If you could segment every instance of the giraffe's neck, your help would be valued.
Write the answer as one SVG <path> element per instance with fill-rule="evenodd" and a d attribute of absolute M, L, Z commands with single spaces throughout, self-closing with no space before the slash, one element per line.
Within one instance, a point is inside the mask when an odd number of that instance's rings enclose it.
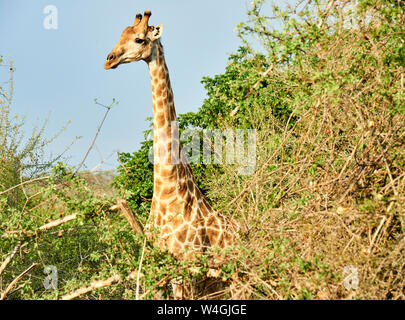
<path fill-rule="evenodd" d="M 174 167 L 179 161 L 178 156 L 180 151 L 176 114 L 174 105 L 173 92 L 171 87 L 168 69 L 165 62 L 163 48 L 159 41 L 155 45 L 151 59 L 148 62 L 151 80 L 153 97 L 153 112 L 154 134 L 154 165 L 156 178 L 160 177 L 155 171 L 163 166 L 169 169 Z"/>
<path fill-rule="evenodd" d="M 157 41 L 150 59 L 147 61 L 149 68 L 152 85 L 153 99 L 154 145 L 154 188 L 151 211 L 153 225 L 160 230 L 159 241 L 161 247 L 168 248 L 171 253 L 180 256 L 183 249 L 192 248 L 200 251 L 208 246 L 218 246 L 222 248 L 232 242 L 232 236 L 226 232 L 226 222 L 221 218 L 217 217 L 197 186 L 190 165 L 185 162 L 185 158 L 180 147 L 175 108 L 174 107 L 173 94 L 161 44 Z"/>
<path fill-rule="evenodd" d="M 180 181 L 188 180 L 190 173 L 185 170 L 178 169 L 186 166 L 180 162 L 179 156 L 181 152 L 173 94 L 170 81 L 168 69 L 165 61 L 163 48 L 159 40 L 154 47 L 152 55 L 149 61 L 147 61 L 150 73 L 152 87 L 153 101 L 153 105 L 154 141 L 153 145 L 154 153 L 154 182 L 153 203 L 164 203 L 166 199 L 172 196 L 178 186 Z M 159 210 L 164 214 L 163 210 Z"/>

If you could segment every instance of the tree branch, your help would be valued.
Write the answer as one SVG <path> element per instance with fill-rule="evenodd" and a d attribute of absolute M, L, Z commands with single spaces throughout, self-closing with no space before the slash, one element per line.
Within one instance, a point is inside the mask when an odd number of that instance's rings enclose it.
<path fill-rule="evenodd" d="M 90 292 L 96 289 L 105 287 L 110 286 L 114 284 L 120 283 L 122 281 L 122 277 L 121 276 L 116 274 L 107 279 L 103 280 L 100 280 L 93 282 L 88 286 L 83 287 L 61 297 L 62 300 L 71 300 L 79 297 L 80 296 Z M 133 271 L 128 275 L 127 279 L 130 280 L 134 279 L 138 273 L 137 271 Z"/>
<path fill-rule="evenodd" d="M 4 300 L 4 299 L 8 293 L 22 277 L 30 271 L 35 267 L 39 264 L 38 263 L 34 263 L 28 268 L 24 271 L 12 281 L 1 295 L 0 298 L 0 300 Z"/>
<path fill-rule="evenodd" d="M 119 209 L 120 211 L 127 220 L 130 225 L 132 229 L 135 233 L 144 234 L 144 233 L 138 222 L 136 220 L 133 213 L 125 199 L 118 199 L 117 201 L 117 205 L 112 206 L 109 210 L 115 210 Z"/>
<path fill-rule="evenodd" d="M 11 252 L 6 258 L 2 264 L 1 263 L 0 270 L 0 275 L 1 275 L 14 256 L 18 249 L 20 248 L 21 244 L 19 241 L 18 243 Z"/>

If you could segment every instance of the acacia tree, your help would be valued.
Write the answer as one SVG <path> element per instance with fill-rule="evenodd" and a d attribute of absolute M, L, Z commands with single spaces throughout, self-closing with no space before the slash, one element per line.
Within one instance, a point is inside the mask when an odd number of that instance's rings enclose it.
<path fill-rule="evenodd" d="M 14 88 L 14 74 L 15 70 L 11 58 L 7 63 L 0 55 L 0 69 L 8 71 L 8 80 L 5 85 L 9 88 L 0 87 L 0 186 L 0 190 L 3 191 L 16 185 L 26 180 L 37 176 L 49 170 L 57 161 L 61 159 L 62 154 L 47 160 L 44 149 L 56 139 L 60 132 L 49 138 L 44 137 L 44 133 L 48 119 L 46 119 L 41 126 L 33 128 L 30 136 L 24 134 L 23 127 L 25 123 L 25 118 L 17 115 L 13 115 L 12 107 Z M 9 205 L 14 206 L 18 206 L 21 201 L 22 190 L 16 187 L 13 191 L 9 192 Z M 62 127 L 61 131 L 66 129 Z"/>

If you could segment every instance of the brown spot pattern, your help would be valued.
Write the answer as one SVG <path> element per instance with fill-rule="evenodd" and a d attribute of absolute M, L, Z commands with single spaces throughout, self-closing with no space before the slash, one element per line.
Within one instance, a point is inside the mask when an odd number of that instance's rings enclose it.
<path fill-rule="evenodd" d="M 233 238 L 225 228 L 220 227 L 225 223 L 215 215 L 211 207 L 195 184 L 193 174 L 189 164 L 180 164 L 164 167 L 155 162 L 154 171 L 154 192 L 152 204 L 152 210 L 159 210 L 155 223 L 162 226 L 160 243 L 179 258 L 183 257 L 182 251 L 188 247 L 197 249 L 203 246 L 216 245 L 223 247 L 232 242 Z M 151 78 L 153 94 L 154 128 L 156 132 L 167 132 L 167 137 L 164 141 L 162 136 L 155 134 L 154 139 L 158 152 L 163 154 L 173 148 L 175 152 L 179 152 L 180 148 L 178 141 L 171 134 L 171 122 L 176 120 L 176 113 L 173 101 L 173 94 L 167 67 L 164 61 L 162 49 L 159 45 L 156 59 L 157 67 L 151 71 Z M 169 152 L 169 161 L 174 160 Z"/>

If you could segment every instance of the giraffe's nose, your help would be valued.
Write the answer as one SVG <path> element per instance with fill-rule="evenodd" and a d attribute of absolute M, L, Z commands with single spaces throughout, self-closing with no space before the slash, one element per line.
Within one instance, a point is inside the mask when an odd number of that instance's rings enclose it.
<path fill-rule="evenodd" d="M 112 61 L 110 60 L 114 60 L 116 58 L 115 54 L 111 53 L 107 56 L 107 60 Z"/>

